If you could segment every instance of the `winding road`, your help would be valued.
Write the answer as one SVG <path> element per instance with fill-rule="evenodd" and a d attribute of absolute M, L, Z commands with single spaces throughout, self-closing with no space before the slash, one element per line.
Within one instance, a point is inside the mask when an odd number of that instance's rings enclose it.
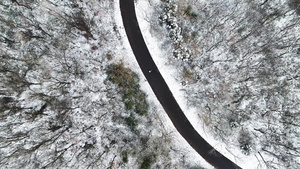
<path fill-rule="evenodd" d="M 207 142 L 201 137 L 188 120 L 179 106 L 159 71 L 151 56 L 145 43 L 140 29 L 138 23 L 136 16 L 134 4 L 134 0 L 120 0 L 120 6 L 122 18 L 126 33 L 132 49 L 135 56 L 142 71 L 149 83 L 153 91 L 174 125 L 177 130 L 192 147 L 208 162 L 216 168 L 221 169 L 238 169 L 241 168 L 228 159 L 216 150 Z"/>

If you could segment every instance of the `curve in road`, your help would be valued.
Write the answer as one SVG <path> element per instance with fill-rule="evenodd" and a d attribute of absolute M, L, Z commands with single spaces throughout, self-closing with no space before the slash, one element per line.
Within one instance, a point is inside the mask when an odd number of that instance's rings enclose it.
<path fill-rule="evenodd" d="M 134 4 L 134 0 L 120 0 L 120 6 L 122 18 L 126 33 L 132 49 L 140 67 L 142 71 L 149 83 L 153 91 L 171 120 L 177 130 L 194 149 L 208 162 L 216 168 L 225 169 L 230 169 L 241 168 L 228 159 L 216 150 L 207 142 L 201 137 L 188 120 L 179 106 L 160 73 L 149 52 L 147 47 L 145 43 L 140 29 L 138 23 L 136 16 Z"/>

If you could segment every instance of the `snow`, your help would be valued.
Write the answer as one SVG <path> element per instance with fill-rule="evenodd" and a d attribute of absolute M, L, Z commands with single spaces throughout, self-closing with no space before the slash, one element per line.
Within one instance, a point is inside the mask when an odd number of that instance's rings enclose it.
<path fill-rule="evenodd" d="M 183 168 L 198 166 L 212 169 L 186 142 L 178 133 L 156 98 L 138 66 L 127 39 L 123 26 L 118 1 L 73 1 L 43 0 L 32 2 L 23 1 L 19 3 L 31 6 L 32 10 L 7 0 L 0 4 L 2 29 L 0 47 L 1 56 L 0 71 L 0 110 L 4 109 L 0 123 L 1 128 L 0 137 L 0 168 L 18 168 L 26 165 L 27 168 L 40 168 L 46 165 L 55 168 L 86 168 L 92 164 L 103 169 L 113 165 L 120 168 L 137 168 L 143 157 L 155 149 L 155 146 L 160 146 L 156 165 Z M 247 3 L 239 2 L 235 12 L 228 11 L 224 8 L 233 8 L 236 4 L 234 0 L 209 2 L 205 1 L 191 1 L 195 10 L 203 9 L 202 16 L 208 24 L 194 25 L 187 20 L 183 23 L 190 29 L 202 29 L 194 47 L 201 49 L 201 57 L 196 58 L 197 64 L 195 69 L 200 78 L 195 83 L 182 78 L 181 61 L 172 57 L 172 42 L 164 36 L 166 32 L 154 22 L 161 0 L 138 0 L 136 4 L 138 17 L 144 38 L 159 69 L 184 112 L 198 132 L 218 150 L 243 168 L 266 168 L 263 159 L 269 163 L 274 164 L 281 161 L 260 148 L 266 146 L 272 152 L 285 154 L 286 150 L 280 147 L 280 142 L 274 145 L 267 141 L 273 142 L 273 131 L 284 141 L 299 147 L 299 128 L 287 126 L 286 123 L 292 122 L 298 124 L 299 117 L 295 116 L 299 109 L 299 74 L 298 39 L 299 26 L 297 25 L 299 17 L 292 10 L 274 21 L 274 32 L 267 31 L 271 26 L 262 29 L 262 36 L 250 37 L 244 42 L 240 42 L 235 54 L 228 52 L 229 45 L 236 43 L 246 32 L 251 32 L 252 25 L 243 20 L 246 10 L 255 14 L 252 18 L 259 20 L 260 13 L 250 9 Z M 125 66 L 137 73 L 141 80 L 140 85 L 143 91 L 148 94 L 147 100 L 150 106 L 148 117 L 138 116 L 140 136 L 133 133 L 125 123 L 124 118 L 129 116 L 132 112 L 126 111 L 122 98 L 122 93 L 118 92 L 118 87 L 107 80 L 106 68 L 109 64 L 123 62 Z M 73 27 L 62 17 L 71 18 L 78 11 L 82 11 L 95 39 L 88 39 L 83 36 L 85 32 Z M 239 147 L 240 132 L 244 131 L 253 137 L 251 156 L 247 156 L 242 153 Z M 238 119 L 242 111 L 250 120 L 228 122 L 228 114 L 221 112 L 234 110 Z M 278 76 L 268 75 L 262 79 L 257 71 L 245 72 L 247 67 L 260 70 L 274 68 Z M 267 43 L 271 43 L 272 56 L 279 56 L 275 63 L 263 52 L 257 52 Z M 229 133 L 229 137 L 224 140 L 212 129 L 214 125 Z M 122 164 L 121 151 L 132 151 L 128 164 Z M 231 103 L 243 95 L 243 84 L 252 97 L 245 96 L 235 107 Z M 177 31 L 183 50 L 194 51 L 184 42 L 181 33 Z M 222 14 L 230 14 L 230 17 L 220 17 L 211 11 L 215 7 Z M 8 45 L 3 40 L 2 36 L 12 38 L 16 43 Z M 28 30 L 43 38 L 28 37 L 23 33 Z M 267 1 L 274 8 L 284 3 L 278 1 Z M 183 30 L 180 23 L 182 18 L 178 17 L 175 24 L 178 30 Z M 178 10 L 184 9 L 187 1 L 179 1 Z M 209 113 L 215 117 L 206 121 L 202 116 Z M 149 144 L 142 145 L 141 137 L 149 138 Z M 254 78 L 242 84 L 234 82 L 248 78 Z M 211 29 L 210 27 L 219 23 L 225 24 L 219 28 Z M 242 26 L 246 27 L 240 34 L 235 31 Z M 282 46 L 289 45 L 287 49 L 277 49 L 276 45 Z M 53 160 L 63 154 L 62 162 Z M 215 45 L 221 38 L 226 40 L 219 45 Z M 202 61 L 210 65 L 202 69 Z M 7 73 L 2 70 L 8 70 L 19 76 Z M 284 12 L 290 10 L 286 7 L 280 10 Z M 19 82 L 11 84 L 10 78 Z M 236 61 L 225 61 L 234 57 Z M 211 82 L 203 85 L 202 80 Z M 40 30 L 37 26 L 41 27 L 47 34 Z M 276 68 L 271 64 L 280 64 Z M 161 30 L 161 35 L 154 31 Z M 250 1 L 254 4 L 262 2 Z M 208 34 L 210 30 L 215 36 Z M 256 118 L 262 114 L 263 118 Z M 37 148 L 35 151 L 25 152 Z M 9 156 L 16 151 L 16 155 Z M 108 54 L 113 57 L 108 59 Z M 283 124 L 280 120 L 286 120 Z M 251 60 L 247 58 L 250 54 Z"/>

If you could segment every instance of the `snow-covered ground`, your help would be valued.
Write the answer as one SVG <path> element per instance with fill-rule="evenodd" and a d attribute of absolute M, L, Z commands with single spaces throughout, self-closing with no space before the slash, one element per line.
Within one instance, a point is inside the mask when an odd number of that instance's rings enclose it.
<path fill-rule="evenodd" d="M 186 142 L 177 132 L 151 90 L 136 61 L 127 40 L 123 26 L 118 1 L 64 0 L 17 1 L 3 0 L 0 4 L 0 126 L 0 168 L 62 168 L 139 168 L 146 161 L 153 160 L 152 168 L 212 168 Z M 243 168 L 299 168 L 299 120 L 299 104 L 300 100 L 299 77 L 300 62 L 299 57 L 299 15 L 294 0 L 282 1 L 244 1 L 232 0 L 196 1 L 192 0 L 182 1 L 136 0 L 137 16 L 146 42 L 155 62 L 181 107 L 197 131 L 215 148 Z M 135 116 L 138 123 L 136 133 L 131 131 L 125 119 L 135 112 L 126 109 L 120 88 L 107 79 L 107 66 L 123 62 L 125 67 L 137 73 L 140 79 L 140 88 L 148 95 L 149 112 L 147 116 Z M 168 19 L 170 25 L 160 24 L 161 18 Z"/>

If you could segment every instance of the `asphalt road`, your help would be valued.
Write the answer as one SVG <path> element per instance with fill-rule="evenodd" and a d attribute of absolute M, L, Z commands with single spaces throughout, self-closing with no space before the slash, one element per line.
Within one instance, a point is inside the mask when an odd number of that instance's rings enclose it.
<path fill-rule="evenodd" d="M 140 29 L 138 23 L 136 16 L 134 4 L 134 0 L 120 0 L 120 6 L 123 22 L 126 32 L 129 41 L 134 54 L 142 71 L 149 83 L 153 91 L 174 125 L 177 130 L 192 147 L 208 162 L 216 168 L 221 169 L 230 169 L 241 168 L 217 151 L 207 142 L 199 135 L 188 120 L 179 106 L 159 71 L 151 56 L 145 43 Z"/>

